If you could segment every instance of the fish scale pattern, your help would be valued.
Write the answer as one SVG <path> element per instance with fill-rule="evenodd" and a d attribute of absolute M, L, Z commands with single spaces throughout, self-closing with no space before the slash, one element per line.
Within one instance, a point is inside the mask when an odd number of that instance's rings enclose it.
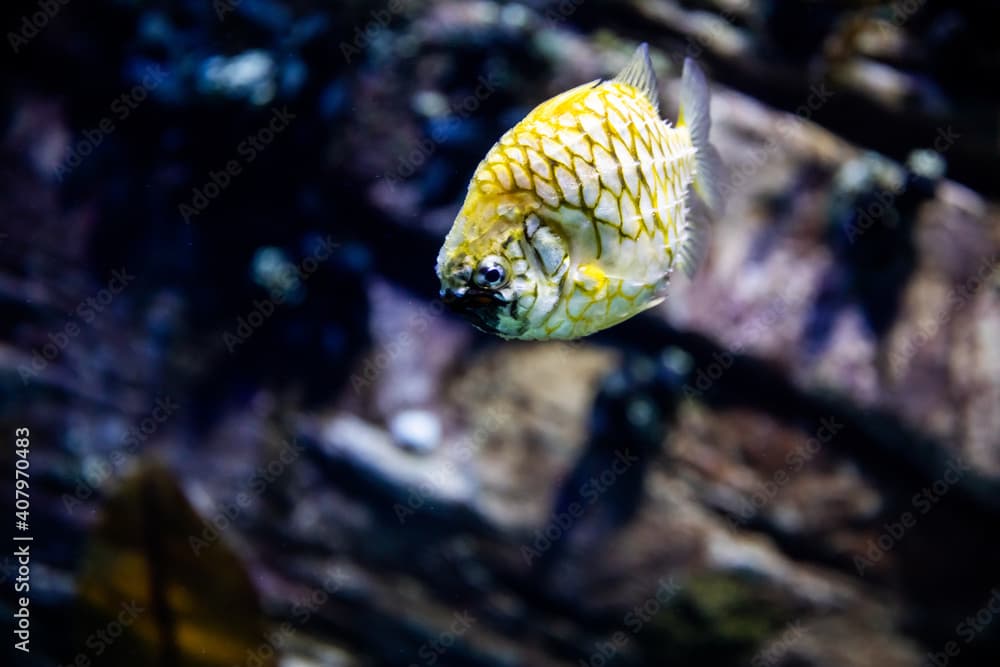
<path fill-rule="evenodd" d="M 473 181 L 485 196 L 518 191 L 534 193 L 541 205 L 537 213 L 543 222 L 568 236 L 578 271 L 562 275 L 561 302 L 552 310 L 543 330 L 546 338 L 574 338 L 625 319 L 648 306 L 671 269 L 685 226 L 685 195 L 695 173 L 695 150 L 686 127 L 671 127 L 637 88 L 617 81 L 579 87 L 541 105 L 501 138 L 486 156 Z"/>

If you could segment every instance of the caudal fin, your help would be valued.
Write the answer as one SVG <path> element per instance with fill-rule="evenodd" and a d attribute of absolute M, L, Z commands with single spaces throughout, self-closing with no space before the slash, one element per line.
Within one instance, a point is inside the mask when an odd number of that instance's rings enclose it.
<path fill-rule="evenodd" d="M 722 184 L 725 177 L 725 169 L 717 151 L 711 144 L 709 138 L 711 124 L 710 113 L 710 91 L 704 74 L 698 65 L 690 58 L 686 58 L 684 63 L 678 125 L 686 126 L 689 130 L 696 153 L 696 173 L 693 185 L 696 193 L 705 202 L 714 217 L 721 215 L 724 209 L 724 198 L 722 192 Z"/>

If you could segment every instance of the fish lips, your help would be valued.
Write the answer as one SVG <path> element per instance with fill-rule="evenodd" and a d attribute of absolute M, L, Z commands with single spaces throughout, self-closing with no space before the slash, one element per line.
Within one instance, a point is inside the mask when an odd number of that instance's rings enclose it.
<path fill-rule="evenodd" d="M 478 328 L 489 333 L 499 333 L 498 326 L 501 313 L 508 312 L 513 304 L 505 299 L 498 292 L 470 287 L 459 290 L 441 289 L 441 297 L 444 304 L 452 311 L 471 321 Z"/>

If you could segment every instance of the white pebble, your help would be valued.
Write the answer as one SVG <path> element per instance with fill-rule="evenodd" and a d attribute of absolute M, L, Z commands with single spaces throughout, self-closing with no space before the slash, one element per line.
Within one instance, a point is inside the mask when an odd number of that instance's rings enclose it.
<path fill-rule="evenodd" d="M 439 418 L 429 411 L 413 409 L 400 412 L 394 415 L 389 421 L 389 429 L 397 443 L 404 447 L 423 453 L 432 451 L 441 443 L 442 429 Z"/>

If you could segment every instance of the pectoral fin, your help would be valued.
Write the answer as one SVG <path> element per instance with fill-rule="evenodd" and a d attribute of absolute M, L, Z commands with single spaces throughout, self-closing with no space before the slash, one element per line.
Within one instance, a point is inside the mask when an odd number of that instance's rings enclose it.
<path fill-rule="evenodd" d="M 621 284 L 626 292 L 632 294 L 637 294 L 652 285 L 657 293 L 663 292 L 669 280 L 669 274 L 664 274 L 658 279 L 651 282 L 641 281 L 608 274 L 598 265 L 592 263 L 581 265 L 577 270 L 577 282 L 589 293 L 595 294 L 603 292 L 612 282 Z M 642 306 L 642 310 L 652 308 L 662 303 L 665 297 L 661 295 L 657 295 L 648 303 Z"/>

